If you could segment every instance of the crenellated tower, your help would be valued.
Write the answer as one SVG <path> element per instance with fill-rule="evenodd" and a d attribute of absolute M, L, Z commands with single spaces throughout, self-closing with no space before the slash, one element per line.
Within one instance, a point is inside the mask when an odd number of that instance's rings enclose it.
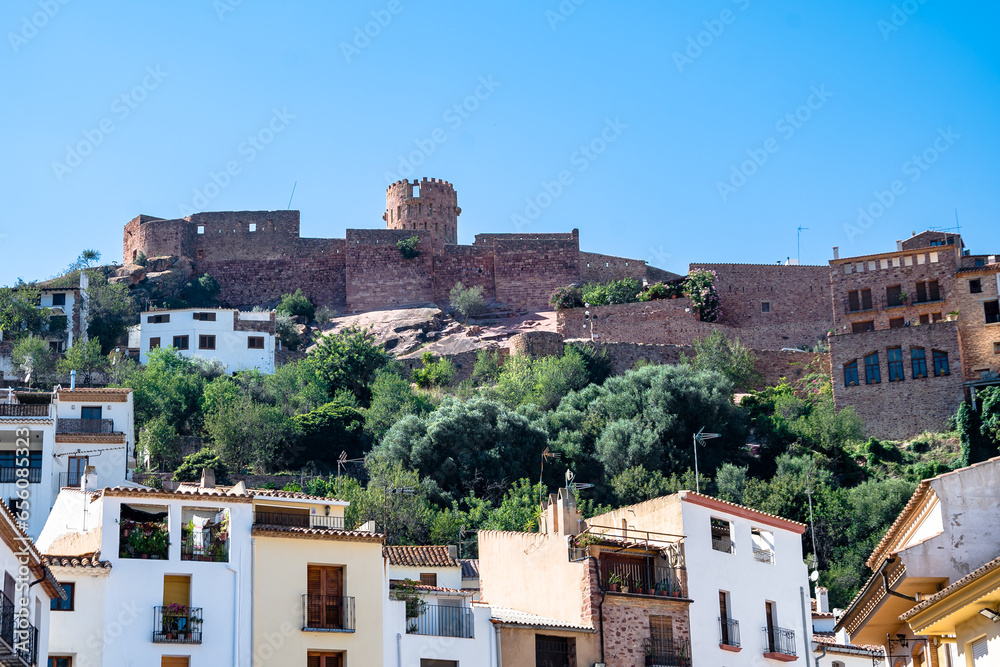
<path fill-rule="evenodd" d="M 461 210 L 457 203 L 457 194 L 452 184 L 443 180 L 424 177 L 421 181 L 400 180 L 389 186 L 386 192 L 386 210 L 383 217 L 389 230 L 428 230 L 438 242 L 446 244 L 457 244 L 457 223 Z"/>

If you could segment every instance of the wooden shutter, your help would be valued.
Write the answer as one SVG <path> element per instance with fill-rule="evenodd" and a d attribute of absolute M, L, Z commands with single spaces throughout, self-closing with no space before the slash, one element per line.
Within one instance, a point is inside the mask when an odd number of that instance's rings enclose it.
<path fill-rule="evenodd" d="M 307 585 L 308 621 L 310 627 L 325 628 L 342 628 L 344 615 L 343 601 L 344 591 L 342 567 L 322 566 L 309 565 L 307 573 Z"/>
<path fill-rule="evenodd" d="M 437 587 L 437 573 L 420 573 L 420 585 L 428 586 Z"/>
<path fill-rule="evenodd" d="M 673 633 L 672 618 L 667 616 L 655 615 L 649 616 L 650 626 L 650 635 L 653 642 L 664 646 L 673 644 Z"/>
<path fill-rule="evenodd" d="M 161 667 L 189 667 L 190 663 L 190 657 L 164 656 L 161 659 Z"/>
<path fill-rule="evenodd" d="M 343 667 L 343 653 L 318 653 L 310 652 L 307 657 L 307 667 Z"/>
<path fill-rule="evenodd" d="M 185 606 L 190 606 L 190 576 L 164 575 L 163 592 L 163 607 L 173 604 L 177 604 Z"/>

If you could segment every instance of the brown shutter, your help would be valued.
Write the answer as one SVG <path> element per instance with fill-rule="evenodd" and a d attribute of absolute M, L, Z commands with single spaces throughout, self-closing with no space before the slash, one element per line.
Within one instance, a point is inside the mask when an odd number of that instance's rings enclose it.
<path fill-rule="evenodd" d="M 322 662 L 322 657 L 317 654 L 309 654 L 307 660 L 307 667 L 323 667 Z"/>
<path fill-rule="evenodd" d="M 420 581 L 421 585 L 428 586 L 437 587 L 437 573 L 420 573 Z"/>
<path fill-rule="evenodd" d="M 190 576 L 164 575 L 163 590 L 163 606 L 168 606 L 172 604 L 177 604 L 185 606 L 190 606 Z"/>
<path fill-rule="evenodd" d="M 189 667 L 190 663 L 190 657 L 163 656 L 161 659 L 161 667 Z"/>

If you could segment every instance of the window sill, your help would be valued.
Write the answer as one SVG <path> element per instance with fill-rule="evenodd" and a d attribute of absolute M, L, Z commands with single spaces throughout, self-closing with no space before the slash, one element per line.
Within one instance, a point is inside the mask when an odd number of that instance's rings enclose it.
<path fill-rule="evenodd" d="M 353 629 L 341 629 L 323 628 L 319 628 L 303 627 L 301 631 L 306 632 L 333 633 L 353 633 L 356 631 Z"/>
<path fill-rule="evenodd" d="M 764 658 L 783 662 L 792 662 L 798 660 L 798 656 L 794 655 L 790 655 L 782 653 L 776 652 L 764 652 L 763 655 Z"/>
<path fill-rule="evenodd" d="M 742 649 L 741 647 L 728 644 L 720 643 L 719 647 L 723 650 L 736 653 L 740 652 Z"/>

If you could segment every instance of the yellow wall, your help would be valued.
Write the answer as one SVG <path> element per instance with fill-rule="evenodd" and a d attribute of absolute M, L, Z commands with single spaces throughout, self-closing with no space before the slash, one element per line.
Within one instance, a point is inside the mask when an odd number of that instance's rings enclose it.
<path fill-rule="evenodd" d="M 345 667 L 366 667 L 382 665 L 383 629 L 383 606 L 387 597 L 386 582 L 380 543 L 265 536 L 254 536 L 254 588 L 253 595 L 254 665 L 258 667 L 305 665 L 307 651 L 345 651 Z M 310 564 L 344 566 L 345 595 L 355 598 L 355 632 L 303 632 L 303 597 L 307 591 L 307 568 Z"/>
<path fill-rule="evenodd" d="M 573 637 L 576 641 L 576 666 L 581 667 L 588 667 L 600 661 L 600 643 L 599 636 L 594 633 L 578 633 L 549 630 L 505 627 L 501 629 L 500 637 L 502 661 L 502 665 L 527 666 L 536 665 L 535 642 L 536 635 L 564 637 Z"/>

